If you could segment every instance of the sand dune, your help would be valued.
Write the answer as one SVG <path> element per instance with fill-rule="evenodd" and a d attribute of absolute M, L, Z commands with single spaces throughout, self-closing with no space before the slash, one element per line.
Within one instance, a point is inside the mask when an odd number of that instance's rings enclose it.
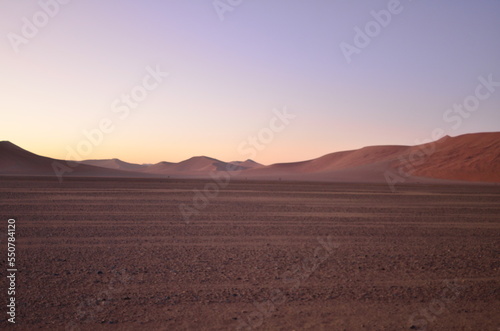
<path fill-rule="evenodd" d="M 146 165 L 136 164 L 125 162 L 121 160 L 114 158 L 115 159 L 95 160 L 88 160 L 80 161 L 79 163 L 95 166 L 112 169 L 116 169 L 128 171 L 139 171 L 143 170 L 149 166 Z"/>
<path fill-rule="evenodd" d="M 64 176 L 106 177 L 144 177 L 144 174 L 125 171 L 94 166 L 71 161 L 66 161 L 40 156 L 25 150 L 8 141 L 2 141 L 0 144 L 0 175 L 16 175 L 39 176 L 57 176 L 54 167 L 59 170 L 66 169 L 69 171 L 64 172 Z"/>
<path fill-rule="evenodd" d="M 386 170 L 390 169 L 390 162 L 410 148 L 406 146 L 373 146 L 355 150 L 332 153 L 312 160 L 300 162 L 275 164 L 267 167 L 242 172 L 242 176 L 259 177 L 265 177 L 280 176 L 284 178 L 301 178 L 315 180 L 365 181 L 383 181 L 383 175 Z"/>
<path fill-rule="evenodd" d="M 199 176 L 208 176 L 211 172 L 224 171 L 242 170 L 246 168 L 237 165 L 233 165 L 216 159 L 204 156 L 196 156 L 178 163 L 162 162 L 155 164 L 144 169 L 145 172 L 153 174 L 174 175 Z"/>
<path fill-rule="evenodd" d="M 388 172 L 401 178 L 406 182 L 432 182 L 436 179 L 443 180 L 489 182 L 500 182 L 500 132 L 486 133 L 469 134 L 456 137 L 447 136 L 435 142 L 414 146 L 372 146 L 359 149 L 328 154 L 319 158 L 303 162 L 275 164 L 263 168 L 244 171 L 239 175 L 249 178 L 271 179 L 271 178 L 333 181 L 376 182 L 384 182 Z"/>
<path fill-rule="evenodd" d="M 204 156 L 198 156 L 176 163 L 163 161 L 152 165 L 144 165 L 128 163 L 118 159 L 98 160 L 89 160 L 81 161 L 81 163 L 103 167 L 113 169 L 118 169 L 130 171 L 138 171 L 151 174 L 164 175 L 206 176 L 212 172 L 225 171 L 242 171 L 242 170 L 259 168 L 264 166 L 252 160 L 227 162 Z"/>
<path fill-rule="evenodd" d="M 414 175 L 425 177 L 470 181 L 493 182 L 500 182 L 500 132 L 494 133 L 467 134 L 455 137 L 446 137 L 433 144 L 412 147 L 411 150 L 416 151 L 427 148 L 432 152 L 421 161 L 415 165 Z"/>
<path fill-rule="evenodd" d="M 428 183 L 444 181 L 500 182 L 500 132 L 470 134 L 454 137 L 447 136 L 435 142 L 414 146 L 372 146 L 354 150 L 331 153 L 315 159 L 300 162 L 282 163 L 265 166 L 251 160 L 227 162 L 204 156 L 197 156 L 178 163 L 162 162 L 152 165 L 143 165 L 128 163 L 117 159 L 84 161 L 69 174 L 75 176 L 139 176 L 146 175 L 162 177 L 166 176 L 208 178 L 212 173 L 229 171 L 236 178 L 244 179 L 303 180 L 345 182 L 385 182 L 388 173 L 399 177 L 405 182 L 419 182 Z M 50 175 L 54 173 L 52 167 L 54 161 L 65 162 L 36 155 L 24 150 L 9 142 L 0 142 L 0 174 Z"/>
<path fill-rule="evenodd" d="M 245 160 L 247 161 L 233 161 L 229 163 L 243 168 L 249 169 L 260 168 L 264 167 L 265 166 L 261 164 L 250 159 Z"/>

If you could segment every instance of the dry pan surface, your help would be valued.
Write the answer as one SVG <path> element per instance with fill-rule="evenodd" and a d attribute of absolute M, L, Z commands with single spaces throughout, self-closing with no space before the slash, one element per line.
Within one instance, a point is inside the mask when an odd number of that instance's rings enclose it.
<path fill-rule="evenodd" d="M 17 322 L 13 330 L 94 330 L 109 329 L 132 330 L 247 330 L 497 330 L 500 325 L 500 262 L 500 188 L 496 186 L 447 186 L 401 185 L 394 194 L 384 185 L 233 181 L 203 203 L 198 202 L 199 212 L 186 224 L 178 205 L 192 206 L 196 190 L 202 191 L 208 181 L 137 179 L 65 179 L 62 185 L 52 179 L 3 177 L 0 181 L 3 239 L 10 216 L 17 218 Z M 0 298 L 5 303 L 7 299 L 7 279 L 5 275 L 6 245 L 2 239 Z M 0 317 L 0 328 L 12 327 L 3 311 Z"/>

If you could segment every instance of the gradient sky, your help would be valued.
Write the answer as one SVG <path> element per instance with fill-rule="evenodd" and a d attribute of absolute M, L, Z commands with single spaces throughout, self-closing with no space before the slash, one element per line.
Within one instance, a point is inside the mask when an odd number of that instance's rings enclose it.
<path fill-rule="evenodd" d="M 247 159 L 237 150 L 241 143 L 268 126 L 274 109 L 286 109 L 297 117 L 255 156 L 255 160 L 265 164 L 314 158 L 331 152 L 383 144 L 413 144 L 432 137 L 433 129 L 440 128 L 450 135 L 484 131 L 500 131 L 500 86 L 455 128 L 443 119 L 444 112 L 474 93 L 480 76 L 493 75 L 493 79 L 500 82 L 500 0 L 400 1 L 401 10 L 348 64 L 340 48 L 342 42 L 354 45 L 355 26 L 362 28 L 373 19 L 370 11 L 386 9 L 391 1 L 305 0 L 245 1 L 225 13 L 222 22 L 211 0 L 139 1 L 72 1 L 59 7 L 59 11 L 15 52 L 8 34 L 23 35 L 24 16 L 33 23 L 33 16 L 43 20 L 40 4 L 50 1 L 0 1 L 0 87 L 0 140 L 8 140 L 36 154 L 63 159 L 85 139 L 83 131 L 98 128 L 102 118 L 109 118 L 114 128 L 113 132 L 104 134 L 102 142 L 93 147 L 84 159 L 115 158 L 138 163 L 177 162 L 196 155 L 206 155 L 226 161 Z M 112 102 L 142 82 L 147 67 L 158 66 L 170 75 L 123 119 L 112 111 Z"/>

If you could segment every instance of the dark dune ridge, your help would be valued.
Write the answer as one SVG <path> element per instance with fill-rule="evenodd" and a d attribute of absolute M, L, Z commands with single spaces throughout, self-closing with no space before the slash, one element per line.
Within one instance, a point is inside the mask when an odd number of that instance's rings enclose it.
<path fill-rule="evenodd" d="M 57 170 L 65 176 L 98 177 L 133 177 L 138 176 L 145 177 L 144 174 L 104 167 L 100 167 L 84 164 L 78 162 L 61 160 L 40 156 L 25 150 L 7 141 L 2 141 L 0 144 L 0 175 L 31 176 L 56 176 Z"/>

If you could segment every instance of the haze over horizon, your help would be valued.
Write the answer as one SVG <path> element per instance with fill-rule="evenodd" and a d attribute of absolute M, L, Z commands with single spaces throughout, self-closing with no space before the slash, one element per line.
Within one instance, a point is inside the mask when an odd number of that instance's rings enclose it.
<path fill-rule="evenodd" d="M 102 137 L 81 159 L 119 159 L 134 163 L 178 162 L 200 154 L 226 161 L 251 159 L 264 164 L 312 159 L 335 151 L 354 149 L 370 145 L 414 145 L 433 138 L 433 129 L 443 129 L 444 135 L 500 131 L 500 1 L 484 0 L 435 3 L 430 1 L 375 1 L 363 4 L 346 1 L 277 1 L 270 3 L 243 1 L 222 14 L 215 9 L 212 1 L 172 1 L 162 4 L 153 1 L 95 1 L 60 3 L 55 0 L 0 3 L 0 30 L 4 36 L 0 44 L 0 137 L 36 154 L 66 160 L 68 148 L 76 150 L 81 142 L 89 139 L 84 133 L 102 129 Z M 263 130 L 271 130 L 274 136 L 252 152 L 241 145 Z M 346 44 L 355 47 L 366 37 L 366 26 L 379 27 L 379 31 L 348 57 L 342 51 Z M 28 37 L 26 25 L 43 18 L 43 6 L 53 14 Z M 124 100 L 137 86 L 145 86 L 147 95 L 139 102 Z M 293 117 L 280 120 L 285 108 Z M 364 31 L 365 37 L 359 37 L 357 27 Z M 388 19 L 381 12 L 393 12 Z"/>
<path fill-rule="evenodd" d="M 236 162 L 240 162 L 244 163 L 248 161 L 256 165 L 266 166 L 279 165 L 288 165 L 296 163 L 310 162 L 321 158 L 335 154 L 349 152 L 358 152 L 366 148 L 381 147 L 379 148 L 392 147 L 416 147 L 415 151 L 422 151 L 426 149 L 423 146 L 428 142 L 424 142 L 423 144 L 401 145 L 394 144 L 382 145 L 369 145 L 354 149 L 338 151 L 333 151 L 324 155 L 320 155 L 314 158 L 295 161 L 285 160 L 278 162 L 268 164 L 257 162 L 251 158 L 247 159 L 231 160 L 226 160 L 208 155 L 192 155 L 185 159 L 175 162 L 164 160 L 152 163 L 144 162 L 132 162 L 114 157 L 108 158 L 93 159 L 89 158 L 79 160 L 69 159 L 59 159 L 62 161 L 84 161 L 98 161 L 117 160 L 134 165 L 152 165 L 164 163 L 169 163 L 174 164 L 185 161 L 190 161 L 196 159 L 212 159 L 226 163 Z M 500 130 L 495 132 L 466 133 L 466 134 L 455 136 L 451 136 L 445 133 L 437 138 L 428 141 L 431 142 L 437 142 L 438 145 L 431 144 L 432 147 L 439 146 L 439 142 L 450 138 L 464 138 L 467 136 L 471 137 L 480 135 L 499 134 Z M 0 144 L 7 143 L 5 146 L 10 146 L 16 148 L 20 148 L 30 154 L 34 154 L 46 158 L 51 158 L 50 156 L 34 153 L 8 140 L 1 140 Z M 78 154 L 75 150 L 71 150 L 72 153 L 68 154 L 73 156 Z M 476 138 L 467 138 L 471 144 Z M 438 129 L 434 131 L 434 133 L 443 132 Z M 423 153 L 427 157 L 433 153 L 428 154 Z M 90 165 L 94 163 L 86 163 Z M 495 150 L 491 150 L 492 153 Z M 95 164 L 101 166 L 103 165 Z"/>

